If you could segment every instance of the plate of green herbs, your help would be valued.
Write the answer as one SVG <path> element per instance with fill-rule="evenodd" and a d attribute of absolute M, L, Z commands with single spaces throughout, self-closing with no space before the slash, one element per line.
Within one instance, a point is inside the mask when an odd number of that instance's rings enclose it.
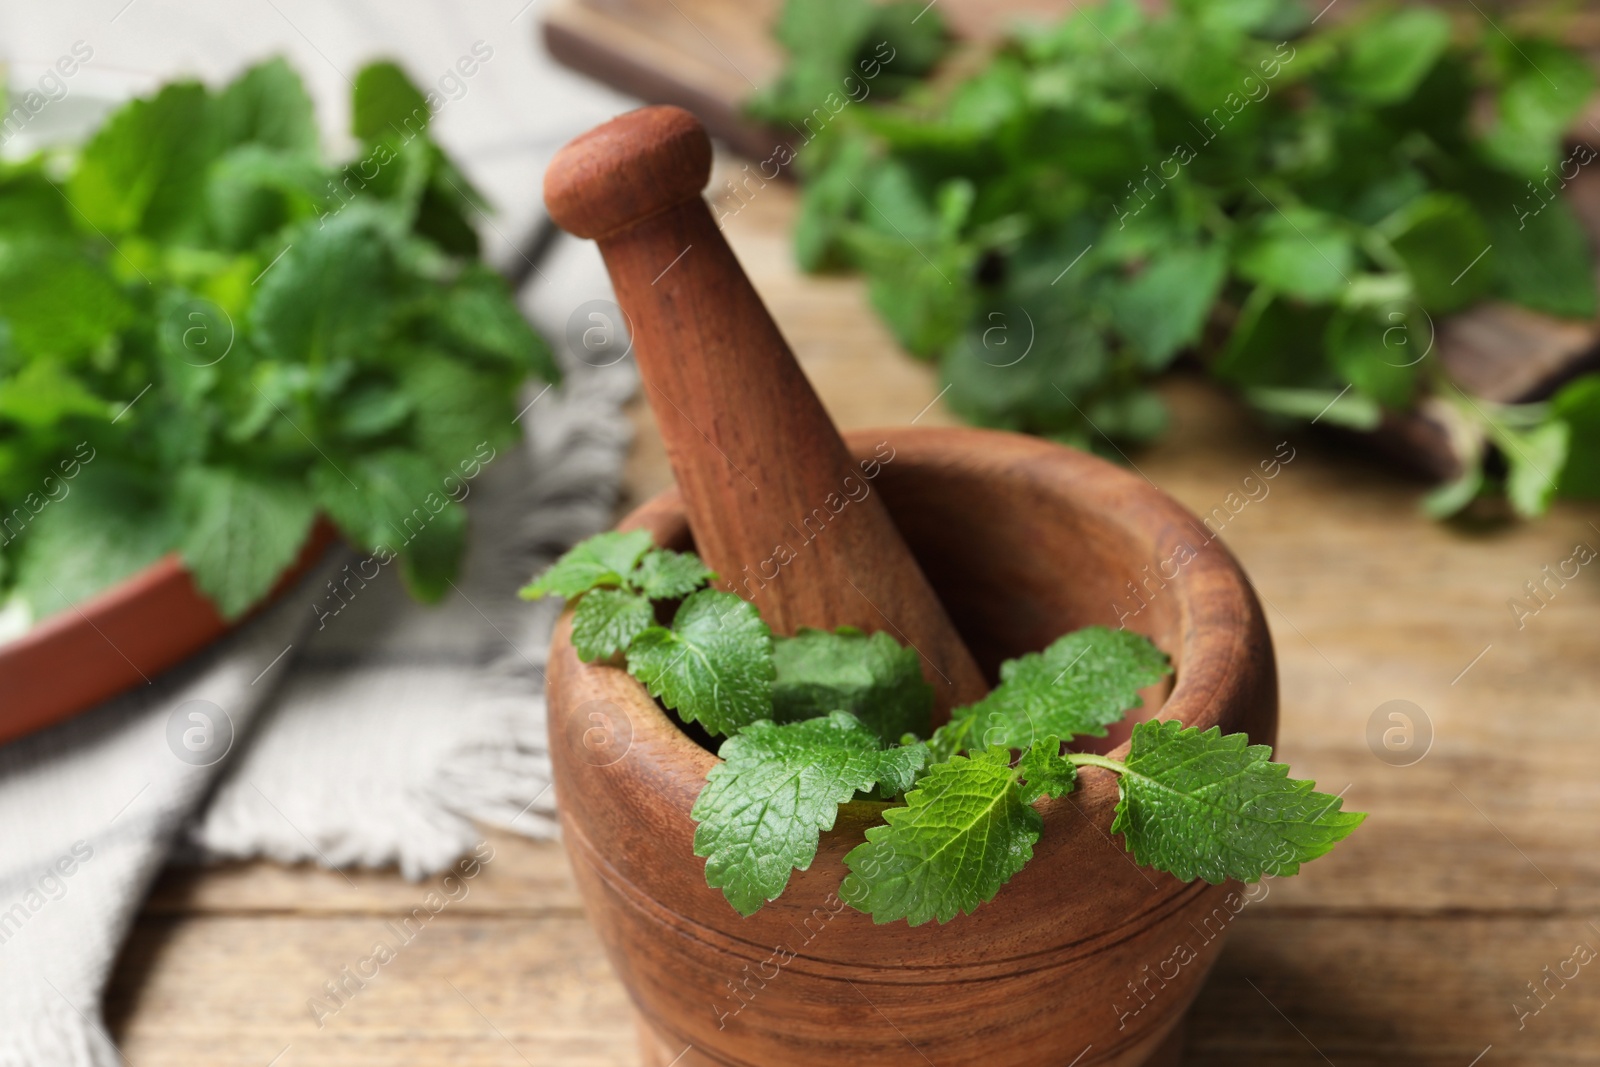
<path fill-rule="evenodd" d="M 549 349 L 522 318 L 505 281 L 482 261 L 475 227 L 487 204 L 429 135 L 428 101 L 392 62 L 371 63 L 354 80 L 349 152 L 329 160 L 305 87 L 283 60 L 267 60 L 218 88 L 181 80 L 118 107 L 82 142 L 0 162 L 0 672 L 14 696 L 6 729 L 30 729 L 100 700 L 144 675 L 97 626 L 138 637 L 148 670 L 177 661 L 257 607 L 333 528 L 374 567 L 393 569 L 418 601 L 438 600 L 448 589 L 464 551 L 470 481 L 518 436 L 519 390 L 529 378 L 558 379 Z M 116 660 L 107 667 L 81 661 L 90 649 Z M 70 680 L 60 676 L 62 658 L 80 663 Z"/>
<path fill-rule="evenodd" d="M 430 111 L 422 95 L 392 63 L 374 63 L 359 72 L 352 97 L 354 151 L 346 161 L 326 159 L 310 99 L 296 74 L 280 59 L 252 67 L 220 89 L 181 80 L 119 107 L 79 146 L 0 165 L 0 603 L 12 634 L 81 602 L 174 552 L 224 619 L 235 619 L 259 601 L 299 550 L 321 514 L 358 548 L 390 558 L 415 596 L 426 601 L 442 595 L 461 557 L 466 521 L 461 486 L 516 435 L 516 391 L 529 376 L 557 377 L 548 349 L 521 317 L 504 282 L 481 261 L 474 224 L 487 205 L 428 134 Z"/>

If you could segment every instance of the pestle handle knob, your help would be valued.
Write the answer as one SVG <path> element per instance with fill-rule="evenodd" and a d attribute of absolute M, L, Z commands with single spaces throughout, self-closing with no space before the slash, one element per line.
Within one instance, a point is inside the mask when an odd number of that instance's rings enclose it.
<path fill-rule="evenodd" d="M 630 329 L 635 359 L 673 469 L 700 555 L 730 589 L 754 603 L 775 633 L 792 634 L 801 627 L 885 630 L 920 652 L 924 677 L 935 686 L 937 717 L 986 693 L 986 682 L 892 519 L 872 479 L 879 466 L 858 467 L 766 308 L 735 258 L 700 194 L 709 177 L 710 143 L 698 121 L 680 108 L 654 107 L 628 113 L 576 139 L 558 153 L 547 171 L 544 198 L 553 221 L 576 235 L 596 238 Z"/>
<path fill-rule="evenodd" d="M 651 107 L 632 112 L 587 132 L 568 143 L 552 161 L 545 178 L 544 194 L 548 212 L 555 222 L 574 236 L 602 241 L 613 233 L 688 201 L 698 201 L 710 177 L 713 150 L 703 126 L 688 112 L 674 107 Z"/>

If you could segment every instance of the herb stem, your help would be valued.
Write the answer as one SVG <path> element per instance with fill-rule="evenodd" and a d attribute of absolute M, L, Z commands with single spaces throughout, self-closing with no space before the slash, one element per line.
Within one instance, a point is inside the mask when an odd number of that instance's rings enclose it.
<path fill-rule="evenodd" d="M 1131 771 L 1125 763 L 1105 757 L 1093 754 L 1081 753 L 1066 753 L 1065 758 L 1076 766 L 1096 766 L 1112 771 L 1120 775 L 1127 775 Z"/>

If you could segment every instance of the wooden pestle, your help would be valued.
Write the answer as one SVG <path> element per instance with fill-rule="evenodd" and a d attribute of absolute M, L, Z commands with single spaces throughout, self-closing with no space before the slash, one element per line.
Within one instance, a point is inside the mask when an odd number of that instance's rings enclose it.
<path fill-rule="evenodd" d="M 573 140 L 558 153 L 546 173 L 544 195 L 552 219 L 569 233 L 597 240 L 631 331 L 633 350 L 678 483 L 699 554 L 729 588 L 753 602 L 776 633 L 793 634 L 800 626 L 884 630 L 920 652 L 924 676 L 934 685 L 938 722 L 953 708 L 984 696 L 988 685 L 862 468 L 857 465 L 770 315 L 729 248 L 701 195 L 710 177 L 711 145 L 694 116 L 676 107 L 648 107 L 621 116 Z"/>

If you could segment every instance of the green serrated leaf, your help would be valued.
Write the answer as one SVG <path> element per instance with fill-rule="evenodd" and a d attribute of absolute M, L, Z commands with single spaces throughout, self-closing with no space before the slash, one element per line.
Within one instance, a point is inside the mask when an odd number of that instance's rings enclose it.
<path fill-rule="evenodd" d="M 214 100 L 198 82 L 180 82 L 165 86 L 153 97 L 129 102 L 113 113 L 84 147 L 66 190 L 73 206 L 94 229 L 110 234 L 137 232 L 165 239 L 195 235 L 202 221 L 203 189 L 208 165 L 220 147 Z"/>
<path fill-rule="evenodd" d="M 628 579 L 647 598 L 655 600 L 675 599 L 686 596 L 718 576 L 704 565 L 696 554 L 682 553 L 667 549 L 653 548 L 639 561 L 637 569 Z"/>
<path fill-rule="evenodd" d="M 888 743 L 908 732 L 922 737 L 929 731 L 934 689 L 922 676 L 919 654 L 882 631 L 870 635 L 848 628 L 833 632 L 803 627 L 794 637 L 775 639 L 772 657 L 776 673 L 773 691 L 772 717 L 779 722 L 795 721 L 828 714 L 836 709 L 851 712 Z"/>
<path fill-rule="evenodd" d="M 402 543 L 400 553 L 401 577 L 411 595 L 421 603 L 434 603 L 443 598 L 457 574 L 465 551 L 467 520 L 466 508 L 453 500 L 445 499 L 440 509 L 423 528 Z"/>
<path fill-rule="evenodd" d="M 1562 388 L 1551 401 L 1551 413 L 1571 427 L 1568 454 L 1559 476 L 1561 496 L 1591 498 L 1600 496 L 1600 375 L 1590 374 L 1576 379 Z"/>
<path fill-rule="evenodd" d="M 684 599 L 669 629 L 653 625 L 635 638 L 628 652 L 628 670 L 686 721 L 700 723 L 712 733 L 725 735 L 771 714 L 773 670 L 771 632 L 754 607 L 734 594 L 703 589 Z"/>
<path fill-rule="evenodd" d="M 1076 785 L 1076 767 L 1061 756 L 1062 739 L 1052 735 L 1037 741 L 1025 751 L 1016 768 L 1022 782 L 1021 788 L 1023 802 L 1030 804 L 1042 797 L 1059 797 L 1072 792 Z"/>
<path fill-rule="evenodd" d="M 981 749 L 996 745 L 1008 748 L 1025 749 L 1044 737 L 1106 736 L 1106 726 L 1121 719 L 1131 709 L 1141 706 L 1138 691 L 1161 680 L 1170 672 L 1169 659 L 1146 638 L 1133 632 L 1096 626 L 1084 628 L 1061 637 L 1044 650 L 1001 664 L 1001 684 L 980 701 L 952 713 L 951 727 L 962 732 L 961 748 Z"/>
<path fill-rule="evenodd" d="M 352 106 L 352 132 L 357 137 L 368 141 L 385 137 L 419 133 L 426 130 L 431 114 L 423 95 L 396 63 L 386 61 L 370 63 L 359 71 L 354 84 Z"/>
<path fill-rule="evenodd" d="M 73 209 L 44 170 L 26 166 L 18 166 L 0 173 L 0 231 L 9 239 L 42 239 L 71 240 L 76 236 L 73 224 Z"/>
<path fill-rule="evenodd" d="M 1393 319 L 1364 312 L 1349 312 L 1340 310 L 1331 317 L 1323 339 L 1329 361 L 1335 370 L 1362 394 L 1389 408 L 1403 410 L 1408 407 L 1415 391 L 1416 363 L 1423 350 L 1415 345 L 1404 324 Z M 1347 407 L 1341 415 L 1350 416 L 1353 410 Z"/>
<path fill-rule="evenodd" d="M 1290 206 L 1263 216 L 1256 229 L 1244 240 L 1235 256 L 1235 268 L 1244 279 L 1305 300 L 1321 302 L 1334 298 L 1349 283 L 1356 270 L 1356 250 L 1346 226 L 1333 216 L 1307 208 Z"/>
<path fill-rule="evenodd" d="M 134 308 L 106 270 L 72 243 L 55 238 L 43 238 L 6 234 L 0 241 L 0 317 L 9 328 L 12 342 L 27 355 L 66 358 L 78 357 L 105 344 L 118 331 L 134 319 Z"/>
<path fill-rule="evenodd" d="M 1506 494 L 1514 510 L 1524 518 L 1535 518 L 1545 513 L 1556 493 L 1559 476 L 1567 460 L 1571 432 L 1568 424 L 1556 418 L 1528 431 L 1504 431 L 1497 436 L 1507 461 Z"/>
<path fill-rule="evenodd" d="M 417 444 L 441 467 L 449 469 L 486 449 L 500 450 L 510 444 L 516 436 L 514 386 L 521 375 L 481 371 L 444 353 L 428 350 L 410 353 L 400 378 L 400 386 L 411 402 Z"/>
<path fill-rule="evenodd" d="M 520 591 L 525 599 L 537 599 L 547 595 L 560 596 L 570 600 L 596 587 L 614 587 L 624 585 L 637 564 L 652 544 L 650 532 L 644 530 L 610 531 L 592 536 L 570 549 L 533 582 Z"/>
<path fill-rule="evenodd" d="M 1428 9 L 1409 8 L 1386 14 L 1362 24 L 1359 32 L 1351 35 L 1349 51 L 1342 65 L 1335 69 L 1333 76 L 1344 89 L 1362 99 L 1378 104 L 1396 103 L 1410 96 L 1445 52 L 1450 40 L 1450 21 L 1443 13 Z"/>
<path fill-rule="evenodd" d="M 1301 390 L 1330 388 L 1334 394 L 1340 391 L 1318 345 L 1306 343 L 1308 338 L 1318 338 L 1324 333 L 1333 308 L 1280 297 L 1270 284 L 1262 284 L 1252 291 L 1241 308 L 1234 330 L 1212 369 L 1220 379 L 1246 389 Z M 1285 351 L 1298 353 L 1294 359 L 1284 359 Z"/>
<path fill-rule="evenodd" d="M 486 361 L 522 374 L 532 372 L 546 382 L 559 382 L 561 377 L 548 346 L 532 329 L 517 307 L 504 279 L 481 264 L 466 271 L 445 294 L 438 312 L 438 322 L 451 339 Z"/>
<path fill-rule="evenodd" d="M 891 799 L 904 793 L 914 785 L 918 777 L 928 766 L 930 759 L 930 751 L 927 745 L 906 735 L 900 739 L 900 744 L 886 749 L 881 753 L 877 794 L 883 799 Z"/>
<path fill-rule="evenodd" d="M 723 761 L 713 769 L 690 814 L 697 822 L 694 853 L 706 859 L 707 884 L 720 890 L 739 913 L 749 915 L 783 892 L 792 871 L 810 868 L 821 833 L 833 827 L 840 804 L 871 788 L 885 775 L 903 777 L 904 750 L 880 751 L 879 739 L 849 714 L 838 712 L 823 718 L 781 725 L 765 720 L 752 723 L 724 742 L 718 753 Z"/>
<path fill-rule="evenodd" d="M 259 280 L 249 319 L 257 342 L 267 355 L 286 361 L 316 363 L 376 357 L 382 330 L 390 313 L 391 286 L 394 266 L 378 215 L 354 203 L 322 226 L 309 225 L 292 232 L 290 242 Z"/>
<path fill-rule="evenodd" d="M 478 257 L 481 247 L 474 219 L 489 214 L 483 197 L 437 145 L 430 145 L 432 157 L 426 184 L 417 203 L 414 225 L 415 232 L 429 239 L 441 249 L 455 256 Z M 521 354 L 520 359 L 538 363 L 538 371 L 545 380 L 552 382 L 559 380 L 556 365 L 547 345 L 535 337 L 532 349 Z M 490 340 L 505 340 L 504 336 Z"/>
<path fill-rule="evenodd" d="M 1507 171 L 1531 178 L 1543 177 L 1546 166 L 1553 169 L 1560 156 L 1563 138 L 1593 93 L 1597 75 L 1584 56 L 1554 41 L 1523 38 L 1519 43 L 1502 36 L 1492 40 L 1503 73 L 1495 101 L 1495 116 L 1482 141 L 1485 153 Z"/>
<path fill-rule="evenodd" d="M 318 147 L 318 133 L 311 100 L 297 74 L 280 56 L 250 67 L 219 94 L 216 107 L 219 132 L 223 145 L 252 143 L 296 153 L 315 153 Z"/>
<path fill-rule="evenodd" d="M 975 317 L 965 337 L 947 351 L 941 363 L 951 407 L 964 418 L 981 425 L 1022 432 L 1047 433 L 1077 427 L 1089 430 L 1083 408 L 1089 396 L 1111 372 L 1112 358 L 1106 340 L 1090 319 L 1092 298 L 1072 284 L 1077 270 L 1084 270 L 1093 261 L 1085 261 L 1054 287 L 1049 284 L 1060 266 L 1040 283 L 1018 282 L 982 316 Z"/>
<path fill-rule="evenodd" d="M 1268 746 L 1250 745 L 1245 734 L 1222 735 L 1217 727 L 1203 732 L 1174 721 L 1151 721 L 1135 725 L 1112 832 L 1121 833 L 1138 863 L 1168 872 L 1186 882 L 1199 877 L 1216 884 L 1230 878 L 1253 882 L 1263 875 L 1283 876 L 1297 873 L 1301 865 L 1325 854 L 1365 819 L 1364 814 L 1341 811 L 1340 798 L 1313 792 L 1314 783 L 1288 778 L 1288 766 L 1271 762 Z"/>
<path fill-rule="evenodd" d="M 943 56 L 948 46 L 940 13 L 904 0 L 877 5 L 848 0 L 808 0 L 784 4 L 774 32 L 789 54 L 789 63 L 776 82 L 758 92 L 748 106 L 751 113 L 771 123 L 803 122 L 812 117 L 814 107 L 838 108 L 847 94 L 854 96 L 867 83 L 875 95 L 892 96 L 910 86 Z"/>
<path fill-rule="evenodd" d="M 857 48 L 858 71 L 862 52 L 870 48 L 873 57 L 892 56 L 886 63 L 882 76 L 881 92 L 899 93 L 937 65 L 949 49 L 948 31 L 940 13 L 914 0 L 893 0 L 873 6 L 873 19 L 865 39 Z"/>
<path fill-rule="evenodd" d="M 357 439 L 381 436 L 399 426 L 413 412 L 411 399 L 402 391 L 386 384 L 375 383 L 350 390 L 346 402 L 339 413 L 337 426 L 340 434 Z"/>
<path fill-rule="evenodd" d="M 15 510 L 6 517 L 12 520 L 0 528 L 16 557 L 15 592 L 29 603 L 35 619 L 62 611 L 128 577 L 169 552 L 179 532 L 172 510 L 162 495 L 162 488 L 147 472 L 116 466 L 116 460 L 88 450 L 77 453 L 91 460 L 70 481 L 55 476 L 40 488 L 60 498 L 47 503 L 45 495 L 21 499 L 15 507 L 39 512 L 26 526 L 17 523 Z"/>
<path fill-rule="evenodd" d="M 1163 251 L 1136 277 L 1113 292 L 1111 308 L 1117 330 L 1136 348 L 1141 366 L 1152 372 L 1164 369 L 1183 348 L 1197 342 L 1226 276 L 1227 256 L 1225 247 L 1217 244 L 1202 248 L 1179 248 Z"/>
<path fill-rule="evenodd" d="M 31 428 L 50 427 L 71 416 L 87 417 L 99 421 L 107 421 L 113 414 L 108 403 L 92 393 L 77 379 L 53 361 L 35 360 L 25 366 L 19 374 L 9 378 L 0 378 L 0 418 Z"/>
<path fill-rule="evenodd" d="M 840 898 L 881 924 L 904 918 L 913 927 L 936 918 L 941 924 L 986 902 L 1027 863 L 1041 831 L 1042 817 L 1024 800 L 1006 749 L 995 747 L 968 757 L 959 756 L 931 767 L 906 798 L 906 805 L 885 810 L 886 825 L 866 829 L 866 841 L 844 857 L 850 871 L 839 891 Z"/>
<path fill-rule="evenodd" d="M 235 619 L 259 601 L 298 553 L 308 534 L 316 511 L 307 495 L 293 482 L 228 468 L 198 467 L 183 471 L 176 488 L 183 521 L 183 534 L 178 548 L 199 589 L 211 599 L 224 619 Z"/>
<path fill-rule="evenodd" d="M 312 468 L 309 480 L 316 502 L 353 542 L 368 550 L 386 549 L 400 555 L 400 575 L 413 596 L 426 603 L 440 600 L 456 575 L 465 550 L 466 512 L 459 502 L 451 498 L 439 468 L 426 457 L 406 449 L 390 448 L 342 462 L 338 467 L 322 462 Z"/>
<path fill-rule="evenodd" d="M 1490 182 L 1476 198 L 1495 247 L 1474 270 L 1488 270 L 1493 280 L 1492 293 L 1535 310 L 1570 318 L 1592 318 L 1598 307 L 1594 274 L 1594 253 L 1583 226 L 1571 205 L 1561 197 L 1547 199 L 1515 181 Z"/>
<path fill-rule="evenodd" d="M 1392 216 L 1381 227 L 1412 278 L 1418 300 L 1431 312 L 1448 312 L 1464 307 L 1480 295 L 1490 279 L 1489 269 L 1468 270 L 1492 248 L 1489 233 L 1477 211 L 1463 197 L 1438 193 L 1425 195 Z"/>
<path fill-rule="evenodd" d="M 307 218 L 318 213 L 331 173 L 312 156 L 286 152 L 251 143 L 241 145 L 225 153 L 211 166 L 206 189 L 206 206 L 209 225 L 223 247 L 245 251 L 270 238 L 291 221 Z"/>
<path fill-rule="evenodd" d="M 654 623 L 653 610 L 648 600 L 638 594 L 621 589 L 597 588 L 584 594 L 575 609 L 572 624 L 572 640 L 579 657 L 585 661 L 591 661 L 625 651 L 637 636 Z"/>
<path fill-rule="evenodd" d="M 430 524 L 432 516 L 443 510 L 447 500 L 437 471 L 424 457 L 408 450 L 393 448 L 372 453 L 338 465 L 322 462 L 311 469 L 309 481 L 317 503 L 352 541 L 370 551 L 383 544 L 398 552 L 403 545 Z"/>

